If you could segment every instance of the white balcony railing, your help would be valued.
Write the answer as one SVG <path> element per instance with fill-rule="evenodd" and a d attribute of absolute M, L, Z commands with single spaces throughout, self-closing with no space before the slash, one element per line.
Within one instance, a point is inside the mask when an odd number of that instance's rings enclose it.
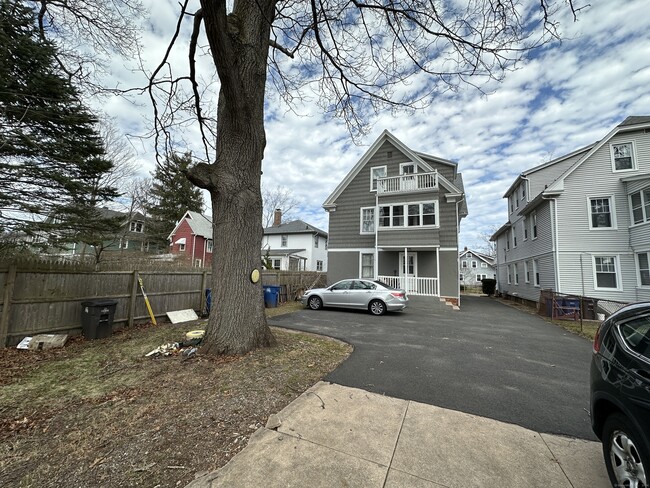
<path fill-rule="evenodd" d="M 377 188 L 379 194 L 398 193 L 430 190 L 438 188 L 438 183 L 437 172 L 432 172 L 428 173 L 423 173 L 403 175 L 392 177 L 377 178 Z"/>
<path fill-rule="evenodd" d="M 378 276 L 378 280 L 396 288 L 404 289 L 409 295 L 439 296 L 438 285 L 438 278 L 412 277 L 386 276 Z"/>

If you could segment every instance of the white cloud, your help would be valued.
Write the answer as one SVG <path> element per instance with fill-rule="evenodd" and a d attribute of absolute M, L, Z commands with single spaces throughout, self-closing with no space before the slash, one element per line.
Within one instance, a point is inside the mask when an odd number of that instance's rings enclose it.
<path fill-rule="evenodd" d="M 506 77 L 501 85 L 489 85 L 495 90 L 486 97 L 469 87 L 441 94 L 430 107 L 412 114 L 381 113 L 372 119 L 373 127 L 361 146 L 354 146 L 341 120 L 326 118 L 314 102 L 298 107 L 299 116 L 288 110 L 269 89 L 267 100 L 267 143 L 263 165 L 263 183 L 271 187 L 281 185 L 290 189 L 302 205 L 297 215 L 314 225 L 327 229 L 327 215 L 320 206 L 384 128 L 388 129 L 411 148 L 457 162 L 464 176 L 470 214 L 462 223 L 460 245 L 474 247 L 481 244 L 481 235 L 501 226 L 506 220 L 506 203 L 501 196 L 521 171 L 589 144 L 601 138 L 628 115 L 650 115 L 650 32 L 647 19 L 647 2 L 643 0 L 610 0 L 606 2 L 595 2 L 579 14 L 579 21 L 574 23 L 568 12 L 560 19 L 565 41 L 547 45 Z M 175 25 L 178 7 L 177 3 L 147 0 L 152 12 L 149 29 L 143 31 L 147 68 L 152 69 L 161 59 Z M 116 117 L 128 133 L 144 133 L 151 118 L 151 110 L 116 99 L 104 104 L 105 111 Z M 187 70 L 187 38 L 192 26 L 189 20 L 183 26 L 183 41 L 172 51 L 170 62 L 183 73 Z M 143 77 L 115 61 L 112 68 L 121 85 L 142 85 Z M 138 142 L 143 169 L 152 170 L 155 161 L 150 142 Z M 207 80 L 215 76 L 209 57 L 205 56 L 200 62 L 200 71 Z M 417 77 L 413 86 L 421 87 L 424 77 Z"/>

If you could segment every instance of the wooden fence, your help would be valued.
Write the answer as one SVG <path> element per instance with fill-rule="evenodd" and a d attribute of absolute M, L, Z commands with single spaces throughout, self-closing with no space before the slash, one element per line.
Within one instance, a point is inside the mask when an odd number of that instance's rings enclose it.
<path fill-rule="evenodd" d="M 205 290 L 210 287 L 211 272 L 202 269 L 183 271 L 82 271 L 74 269 L 23 269 L 20 265 L 11 264 L 0 269 L 0 290 L 3 290 L 0 319 L 0 347 L 16 345 L 23 337 L 44 333 L 62 333 L 77 334 L 81 332 L 81 302 L 101 299 L 112 299 L 117 301 L 114 323 L 116 328 L 132 325 L 136 322 L 150 320 L 137 280 L 142 277 L 144 287 L 155 315 L 163 318 L 167 311 L 187 309 L 202 311 L 205 307 Z M 295 299 L 295 294 L 314 285 L 324 284 L 326 276 L 322 273 L 303 273 L 264 271 L 262 277 L 264 284 L 284 285 L 287 295 L 284 299 Z"/>

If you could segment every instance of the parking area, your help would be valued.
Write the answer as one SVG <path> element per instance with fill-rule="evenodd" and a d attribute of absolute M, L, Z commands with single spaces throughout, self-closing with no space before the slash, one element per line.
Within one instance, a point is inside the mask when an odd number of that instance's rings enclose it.
<path fill-rule="evenodd" d="M 406 311 L 376 317 L 364 312 L 336 310 L 304 310 L 270 320 L 271 325 L 322 334 L 343 340 L 355 346 L 354 354 L 324 380 L 331 382 L 516 424 L 535 431 L 565 435 L 594 440 L 589 421 L 589 366 L 591 343 L 533 315 L 483 297 L 463 297 L 461 311 L 455 311 L 430 297 L 412 297 Z"/>

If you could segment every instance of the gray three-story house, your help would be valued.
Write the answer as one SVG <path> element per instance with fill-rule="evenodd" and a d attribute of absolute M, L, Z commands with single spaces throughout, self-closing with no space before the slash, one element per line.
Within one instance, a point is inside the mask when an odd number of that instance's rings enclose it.
<path fill-rule="evenodd" d="M 461 219 L 467 215 L 467 209 L 461 174 L 457 171 L 456 163 L 411 150 L 389 132 L 385 130 L 322 205 L 329 214 L 328 279 L 331 284 L 341 279 L 356 277 L 382 280 L 391 285 L 402 288 L 412 295 L 440 296 L 458 304 L 459 296 L 458 235 Z"/>
<path fill-rule="evenodd" d="M 650 299 L 650 117 L 629 117 L 598 142 L 569 154 L 525 171 L 519 175 L 504 195 L 508 202 L 508 221 L 492 236 L 497 248 L 498 287 L 502 293 L 538 301 L 541 289 L 549 289 L 561 293 L 599 298 L 603 300 L 630 302 Z"/>

